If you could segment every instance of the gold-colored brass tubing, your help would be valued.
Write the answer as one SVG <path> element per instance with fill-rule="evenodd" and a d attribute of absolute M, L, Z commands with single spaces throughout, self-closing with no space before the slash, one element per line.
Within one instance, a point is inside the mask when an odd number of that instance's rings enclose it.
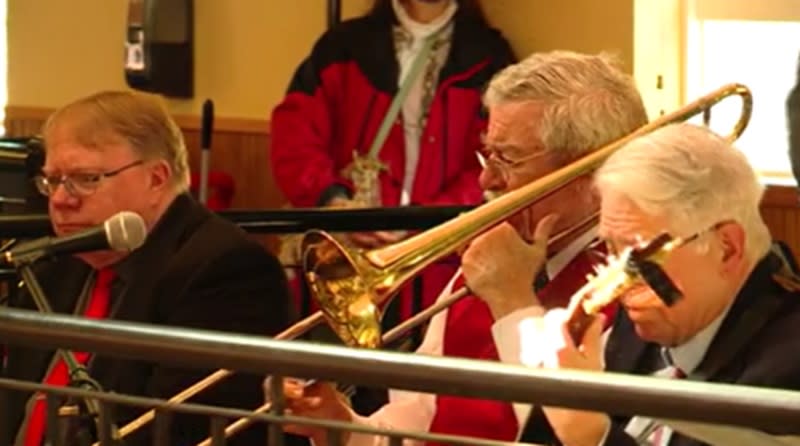
<path fill-rule="evenodd" d="M 207 388 L 232 375 L 234 371 L 226 369 L 219 369 L 196 383 L 170 398 L 167 403 L 176 405 L 182 403 L 201 392 Z M 275 336 L 275 339 L 293 339 L 301 336 L 324 321 L 321 311 L 315 313 L 298 322 Z M 155 414 L 155 410 L 150 410 L 119 429 L 120 438 L 124 438 L 150 422 L 154 420 Z M 92 446 L 100 446 L 100 442 L 96 442 Z"/>
<path fill-rule="evenodd" d="M 303 266 L 310 291 L 322 309 L 277 336 L 276 339 L 293 339 L 324 320 L 347 345 L 365 347 L 378 347 L 384 340 L 380 333 L 381 308 L 402 286 L 426 267 L 454 252 L 475 237 L 579 177 L 589 174 L 620 148 L 633 139 L 669 124 L 685 121 L 701 112 L 707 116 L 710 108 L 729 96 L 740 96 L 742 100 L 742 112 L 727 140 L 736 140 L 746 128 L 752 114 L 752 94 L 746 86 L 739 84 L 728 84 L 666 115 L 546 176 L 497 198 L 438 226 L 395 244 L 367 251 L 345 249 L 330 235 L 322 231 L 308 231 L 303 240 Z M 169 402 L 178 404 L 232 374 L 229 370 L 222 369 L 170 399 Z M 154 411 L 150 411 L 122 428 L 119 433 L 124 436 L 145 425 L 154 418 Z"/>
<path fill-rule="evenodd" d="M 342 246 L 330 235 L 321 231 L 309 231 L 303 241 L 303 264 L 310 291 L 336 334 L 348 345 L 372 348 L 379 347 L 381 340 L 380 308 L 404 284 L 433 262 L 443 258 L 463 246 L 476 236 L 578 178 L 589 174 L 602 164 L 608 157 L 631 140 L 669 124 L 681 122 L 707 110 L 728 96 L 737 95 L 742 98 L 742 113 L 728 139 L 733 140 L 739 137 L 748 124 L 752 109 L 752 96 L 747 87 L 739 84 L 728 84 L 669 114 L 662 116 L 631 133 L 585 156 L 562 168 L 520 188 L 502 195 L 491 201 L 442 224 L 398 243 L 367 251 L 352 251 Z"/>
<path fill-rule="evenodd" d="M 632 140 L 669 124 L 683 122 L 701 112 L 707 126 L 711 107 L 730 96 L 740 96 L 742 100 L 742 112 L 732 131 L 726 138 L 732 142 L 742 134 L 749 122 L 752 112 L 752 94 L 746 86 L 739 84 L 728 84 L 702 97 L 669 114 L 662 116 L 620 139 L 550 174 L 440 225 L 401 242 L 368 251 L 348 251 L 330 235 L 321 231 L 309 231 L 303 242 L 303 265 L 312 295 L 319 303 L 328 324 L 347 345 L 374 348 L 401 335 L 410 328 L 430 318 L 467 295 L 467 290 L 463 288 L 437 302 L 380 337 L 380 306 L 393 296 L 401 286 L 430 264 L 452 253 L 484 231 L 501 222 L 572 181 L 595 170 L 612 154 Z M 599 214 L 595 213 L 574 227 L 552 237 L 548 244 L 549 248 L 559 245 L 578 227 L 587 228 L 596 222 Z M 226 436 L 234 435 L 250 424 L 249 418 L 242 418 L 226 427 Z M 271 408 L 267 402 L 256 410 L 264 413 Z M 210 445 L 209 438 L 200 445 Z"/>
<path fill-rule="evenodd" d="M 456 302 L 468 295 L 468 288 L 462 287 L 456 291 L 439 299 L 433 304 L 424 309 L 415 315 L 407 319 L 383 335 L 382 340 L 384 344 L 389 344 L 401 338 L 405 333 L 428 320 L 443 310 L 448 308 Z M 226 438 L 237 434 L 254 422 L 253 418 L 240 418 L 227 426 L 224 431 Z M 261 414 L 269 412 L 272 406 L 270 402 L 266 402 L 254 411 L 254 414 Z M 196 446 L 211 446 L 210 436 Z"/>

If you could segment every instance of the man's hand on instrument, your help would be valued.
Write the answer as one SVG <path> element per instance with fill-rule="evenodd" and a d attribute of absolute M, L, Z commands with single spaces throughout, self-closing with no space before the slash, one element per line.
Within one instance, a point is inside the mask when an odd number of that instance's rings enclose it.
<path fill-rule="evenodd" d="M 495 319 L 499 319 L 519 309 L 539 304 L 533 291 L 535 277 L 545 264 L 547 252 L 547 241 L 556 219 L 556 215 L 550 215 L 539 221 L 531 241 L 525 241 L 511 224 L 505 223 L 499 225 L 479 236 L 472 241 L 462 255 L 462 269 L 467 285 L 472 292 L 487 303 Z"/>
<path fill-rule="evenodd" d="M 288 378 L 283 380 L 283 392 L 286 403 L 286 414 L 295 416 L 346 422 L 352 422 L 353 414 L 345 397 L 330 383 L 317 381 L 308 386 L 303 380 Z M 324 428 L 312 426 L 295 424 L 288 424 L 283 426 L 285 432 L 308 437 L 312 439 L 316 446 L 327 446 L 327 432 Z M 347 441 L 348 433 L 343 433 L 343 444 Z"/>
<path fill-rule="evenodd" d="M 552 367 L 562 369 L 577 369 L 593 371 L 603 371 L 602 355 L 603 351 L 602 333 L 604 322 L 602 315 L 595 318 L 585 333 L 579 345 L 575 344 L 570 335 L 566 322 L 568 315 L 565 310 L 560 310 L 562 320 L 561 329 L 561 336 L 556 340 L 560 344 L 553 346 L 553 357 L 545 359 L 543 367 Z M 556 407 L 543 407 L 543 411 L 554 431 L 563 444 L 582 446 L 595 446 L 601 443 L 610 425 L 610 418 L 605 413 L 583 411 Z"/>

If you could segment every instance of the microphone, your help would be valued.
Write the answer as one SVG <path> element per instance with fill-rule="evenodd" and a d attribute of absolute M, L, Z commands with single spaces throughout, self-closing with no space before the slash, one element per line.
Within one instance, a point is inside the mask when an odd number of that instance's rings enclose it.
<path fill-rule="evenodd" d="M 106 220 L 103 224 L 61 237 L 45 237 L 23 243 L 2 253 L 4 261 L 9 264 L 18 265 L 24 263 L 32 263 L 43 257 L 53 257 L 77 253 L 112 249 L 110 250 L 128 252 L 138 248 L 144 243 L 146 236 L 146 227 L 143 218 L 134 212 L 124 211 L 118 213 Z"/>

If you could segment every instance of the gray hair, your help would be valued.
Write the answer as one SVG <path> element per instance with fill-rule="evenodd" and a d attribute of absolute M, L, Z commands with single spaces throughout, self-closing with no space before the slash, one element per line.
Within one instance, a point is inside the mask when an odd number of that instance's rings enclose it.
<path fill-rule="evenodd" d="M 664 216 L 667 230 L 676 235 L 685 237 L 709 228 L 722 221 L 736 221 L 744 228 L 746 235 L 745 255 L 752 261 L 759 259 L 769 250 L 771 241 L 770 233 L 760 214 L 759 205 L 764 189 L 743 153 L 731 146 L 728 142 L 705 127 L 686 123 L 668 125 L 631 141 L 611 156 L 595 175 L 595 184 L 602 195 L 610 191 L 623 194 L 650 216 Z M 707 248 L 707 243 L 698 243 L 699 249 Z"/>
<path fill-rule="evenodd" d="M 489 107 L 510 102 L 534 101 L 545 104 L 539 134 L 545 149 L 571 158 L 578 157 L 624 136 L 647 123 L 647 113 L 640 95 L 632 78 L 621 70 L 616 59 L 608 54 L 589 55 L 566 51 L 554 51 L 545 53 L 536 53 L 498 73 L 491 81 L 484 96 L 484 102 Z"/>

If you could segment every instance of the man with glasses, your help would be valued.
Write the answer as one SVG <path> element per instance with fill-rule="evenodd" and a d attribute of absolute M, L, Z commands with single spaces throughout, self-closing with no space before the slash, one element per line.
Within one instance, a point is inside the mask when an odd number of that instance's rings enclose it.
<path fill-rule="evenodd" d="M 490 199 L 520 188 L 633 131 L 647 122 L 646 112 L 633 80 L 608 56 L 556 51 L 535 54 L 499 73 L 490 83 L 484 99 L 489 111 L 488 131 L 484 138 L 484 149 L 477 155 L 485 165 L 479 179 L 486 196 Z M 596 229 L 597 201 L 590 191 L 590 178 L 584 177 L 532 205 L 492 231 L 474 241 L 462 256 L 463 273 L 472 294 L 431 320 L 419 353 L 519 363 L 519 351 L 495 341 L 500 334 L 493 332 L 493 322 L 507 317 L 515 318 L 514 311 L 541 303 L 546 306 L 564 305 L 572 293 L 584 283 L 585 277 L 603 257 L 591 255 Z M 480 437 L 508 441 L 517 439 L 530 412 L 529 405 L 513 405 L 494 401 L 390 391 L 390 402 L 368 418 L 355 415 L 328 384 L 320 383 L 304 388 L 300 382 L 288 382 L 285 388 L 288 404 L 295 414 L 348 421 L 353 420 L 378 427 Z M 317 446 L 328 444 L 325 430 L 291 426 L 290 431 L 312 437 Z M 349 445 L 389 444 L 387 439 L 353 433 L 346 439 Z M 551 232 L 559 235 L 548 261 L 543 260 L 544 245 L 533 241 L 547 238 Z M 465 282 L 459 273 L 450 283 L 443 296 Z M 538 278 L 538 290 L 533 289 L 534 276 Z M 406 445 L 422 444 L 407 439 Z"/>
<path fill-rule="evenodd" d="M 35 272 L 55 312 L 163 325 L 264 335 L 275 334 L 289 324 L 289 299 L 284 272 L 274 257 L 229 222 L 209 212 L 188 194 L 189 170 L 183 136 L 159 97 L 135 92 L 104 92 L 80 99 L 56 111 L 44 125 L 45 163 L 35 181 L 40 192 L 47 196 L 50 216 L 55 234 L 62 236 L 101 224 L 119 211 L 133 211 L 142 217 L 149 232 L 144 245 L 130 253 L 110 251 L 87 252 L 37 265 Z M 180 368 L 167 364 L 141 362 L 75 353 L 104 391 L 168 399 L 212 371 Z M 41 395 L 3 390 L 0 394 L 0 445 L 40 445 L 45 429 L 46 402 Z M 69 381 L 64 363 L 49 350 L 9 345 L 4 377 L 62 385 Z M 253 408 L 259 405 L 260 378 L 241 374 L 219 383 L 192 401 L 232 407 Z M 209 422 L 207 417 L 175 415 L 169 433 L 168 444 L 193 444 L 208 436 Z M 231 444 L 265 444 L 264 428 L 260 426 L 237 437 Z M 123 440 L 128 445 L 152 445 L 152 426 L 146 426 Z M 143 409 L 118 405 L 115 410 L 119 427 L 138 416 Z M 25 292 L 11 302 L 14 307 L 33 309 L 37 308 Z"/>
<path fill-rule="evenodd" d="M 772 246 L 770 234 L 761 217 L 759 206 L 763 187 L 743 154 L 706 128 L 688 124 L 672 124 L 633 141 L 612 155 L 596 174 L 595 183 L 601 199 L 599 235 L 615 253 L 665 233 L 687 241 L 669 253 L 661 268 L 683 295 L 669 306 L 644 283 L 629 289 L 619 298 L 622 308 L 608 333 L 602 334 L 603 317 L 597 318 L 577 342 L 565 333 L 566 310 L 553 309 L 536 324 L 543 310 L 533 307 L 515 312 L 526 321 L 515 330 L 496 328 L 506 344 L 534 345 L 541 355 L 523 355 L 523 362 L 531 366 L 618 372 L 800 390 L 800 288 L 786 259 Z M 522 440 L 554 445 L 553 432 L 559 443 L 578 446 L 614 445 L 693 446 L 705 444 L 678 434 L 650 419 L 546 407 L 536 411 Z"/>

